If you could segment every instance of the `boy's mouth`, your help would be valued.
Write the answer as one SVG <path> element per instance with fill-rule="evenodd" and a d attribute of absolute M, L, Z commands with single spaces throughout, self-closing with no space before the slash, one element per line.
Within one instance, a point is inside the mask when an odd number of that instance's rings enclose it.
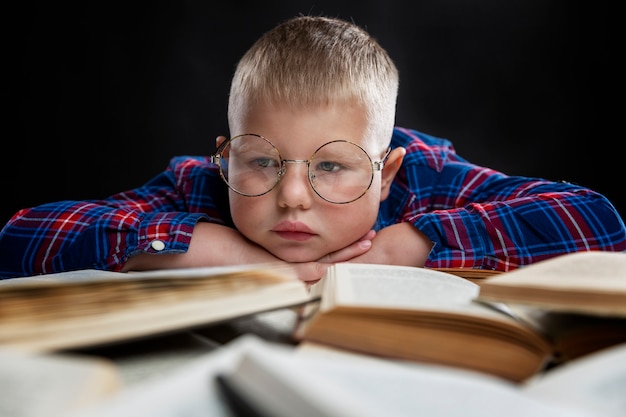
<path fill-rule="evenodd" d="M 287 240 L 299 241 L 299 242 L 308 240 L 316 235 L 306 224 L 299 222 L 282 221 L 273 227 L 272 231 L 280 237 Z"/>

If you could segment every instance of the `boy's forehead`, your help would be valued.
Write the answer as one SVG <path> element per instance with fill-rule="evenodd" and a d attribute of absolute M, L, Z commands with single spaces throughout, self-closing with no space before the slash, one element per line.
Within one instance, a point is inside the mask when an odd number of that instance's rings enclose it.
<path fill-rule="evenodd" d="M 270 105 L 253 105 L 239 118 L 238 125 L 234 126 L 236 131 L 230 132 L 233 136 L 246 133 L 252 133 L 264 136 L 278 147 L 291 147 L 298 148 L 305 145 L 318 146 L 332 140 L 348 140 L 365 147 L 370 146 L 367 112 L 363 106 L 331 104 L 303 107 Z"/>

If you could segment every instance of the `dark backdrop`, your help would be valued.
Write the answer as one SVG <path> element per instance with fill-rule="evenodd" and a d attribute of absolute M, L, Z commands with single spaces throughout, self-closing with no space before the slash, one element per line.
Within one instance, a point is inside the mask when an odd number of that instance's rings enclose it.
<path fill-rule="evenodd" d="M 229 82 L 236 61 L 258 36 L 281 21 L 299 13 L 325 14 L 351 19 L 368 29 L 390 53 L 402 75 L 396 123 L 453 140 L 459 153 L 474 162 L 510 173 L 570 181 L 594 188 L 611 198 L 622 214 L 626 212 L 626 202 L 620 186 L 616 189 L 612 177 L 619 176 L 621 158 L 608 128 L 606 93 L 612 91 L 613 81 L 604 70 L 611 65 L 605 28 L 606 0 L 587 4 L 557 0 L 321 1 L 186 1 L 61 3 L 57 2 L 31 2 L 5 7 L 5 49 L 3 55 L 7 106 L 1 168 L 3 202 L 0 217 L 2 225 L 17 209 L 54 200 L 98 198 L 139 185 L 164 169 L 172 155 L 210 153 L 216 135 L 227 134 L 226 107 Z"/>

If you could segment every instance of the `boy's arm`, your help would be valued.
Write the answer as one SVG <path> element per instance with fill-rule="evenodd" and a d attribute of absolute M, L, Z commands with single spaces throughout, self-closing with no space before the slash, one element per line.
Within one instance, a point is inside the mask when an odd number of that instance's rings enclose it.
<path fill-rule="evenodd" d="M 0 232 L 0 279 L 90 268 L 120 271 L 128 258 L 139 253 L 183 253 L 187 251 L 195 225 L 200 221 L 226 224 L 228 210 L 219 202 L 227 201 L 225 185 L 204 158 L 179 157 L 172 160 L 168 169 L 156 176 L 143 186 L 100 200 L 78 201 L 59 201 L 21 210 L 10 219 Z"/>
<path fill-rule="evenodd" d="M 458 267 L 500 270 L 505 271 L 565 253 L 591 250 L 626 251 L 626 230 L 620 217 L 610 203 L 603 197 L 589 190 L 579 189 L 557 191 L 561 186 L 555 183 L 553 192 L 544 192 L 508 200 L 471 203 L 464 207 L 433 211 L 415 216 L 411 221 L 395 224 L 379 230 L 370 251 L 351 260 L 355 262 L 435 267 Z M 529 180 L 528 187 L 534 183 Z"/>
<path fill-rule="evenodd" d="M 151 269 L 165 269 L 170 268 L 233 265 L 282 261 L 263 248 L 247 239 L 235 229 L 217 224 L 203 222 L 199 222 L 194 229 L 187 253 L 171 253 L 159 255 L 141 253 L 131 257 L 124 267 L 123 271 Z M 344 261 L 367 252 L 372 245 L 368 244 L 375 235 L 375 231 L 371 231 L 357 242 L 337 252 L 327 255 L 316 262 L 290 264 L 295 268 L 300 279 L 307 282 L 319 280 L 331 263 Z"/>
<path fill-rule="evenodd" d="M 430 267 L 460 267 L 489 269 L 505 271 L 567 253 L 581 251 L 626 251 L 626 228 L 620 216 L 610 202 L 603 196 L 591 190 L 571 184 L 511 177 L 504 177 L 502 181 L 507 189 L 516 191 L 507 198 L 475 201 L 467 203 L 460 207 L 420 214 L 410 219 L 414 226 L 435 243 L 426 263 Z M 497 185 L 491 187 L 497 192 Z"/>
<path fill-rule="evenodd" d="M 384 228 L 373 242 L 373 250 L 364 257 L 376 257 L 378 263 L 396 263 L 412 265 L 421 263 L 425 254 L 423 241 L 433 242 L 423 265 L 429 267 L 458 267 L 487 269 L 505 271 L 563 254 L 579 251 L 626 251 L 626 229 L 620 216 L 610 202 L 601 194 L 573 184 L 521 177 L 512 177 L 484 168 L 460 163 L 461 167 L 445 167 L 439 179 L 453 172 L 454 180 L 441 180 L 439 184 L 450 184 L 446 187 L 435 187 L 442 192 L 429 195 L 427 209 L 417 203 L 403 211 L 403 220 L 414 227 L 417 235 L 413 237 L 405 230 L 391 226 L 389 232 Z M 411 246 L 415 249 L 412 257 L 403 245 Z M 457 183 L 463 190 L 455 190 L 452 185 Z"/>
<path fill-rule="evenodd" d="M 506 271 L 558 255 L 578 251 L 626 251 L 626 228 L 619 214 L 607 198 L 592 190 L 574 184 L 520 176 L 510 176 L 489 168 L 473 164 L 456 154 L 451 142 L 408 129 L 396 128 L 393 134 L 392 145 L 404 147 L 407 151 L 401 169 L 396 176 L 388 197 L 381 205 L 379 223 L 382 228 L 402 221 L 411 224 L 433 244 L 424 265 L 428 267 L 459 267 L 489 269 Z M 379 233 L 366 257 L 378 255 L 378 262 L 385 263 L 384 256 L 397 254 L 392 261 L 405 254 L 402 244 L 415 246 L 414 258 L 408 257 L 401 262 L 411 265 L 419 262 L 424 253 L 419 239 L 411 239 L 411 234 L 398 233 L 397 240 L 391 236 L 398 231 L 393 225 L 390 233 Z"/>
<path fill-rule="evenodd" d="M 89 268 L 120 271 L 129 255 L 140 252 L 156 253 L 163 252 L 186 252 L 194 225 L 200 220 L 209 218 L 206 214 L 162 211 L 153 210 L 143 211 L 127 205 L 113 205 L 104 201 L 61 201 L 19 211 L 0 231 L 0 250 L 3 254 L 0 264 L 0 278 L 8 278 L 42 274 Z"/>

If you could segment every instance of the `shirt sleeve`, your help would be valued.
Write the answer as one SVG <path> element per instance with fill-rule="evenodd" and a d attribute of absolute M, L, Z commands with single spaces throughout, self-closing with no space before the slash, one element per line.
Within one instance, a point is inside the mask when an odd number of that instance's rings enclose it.
<path fill-rule="evenodd" d="M 569 183 L 517 176 L 509 176 L 497 171 L 472 164 L 457 155 L 449 141 L 435 138 L 412 130 L 400 129 L 395 134 L 401 137 L 400 145 L 408 147 L 405 161 L 393 187 L 388 205 L 398 207 L 395 220 L 411 222 L 435 244 L 425 264 L 429 267 L 464 267 L 506 271 L 568 252 L 597 250 L 610 251 L 626 251 L 626 230 L 623 221 L 612 204 L 602 195 L 589 189 Z M 387 219 L 394 217 L 388 213 Z"/>
<path fill-rule="evenodd" d="M 141 187 L 111 196 L 102 200 L 76 201 L 61 201 L 21 210 L 12 217 L 0 233 L 0 252 L 4 255 L 0 267 L 0 278 L 7 278 L 88 268 L 118 271 L 122 269 L 129 256 L 138 253 L 183 253 L 187 251 L 194 226 L 199 221 L 228 224 L 226 190 L 215 170 L 201 157 L 174 157 L 166 170 Z"/>

